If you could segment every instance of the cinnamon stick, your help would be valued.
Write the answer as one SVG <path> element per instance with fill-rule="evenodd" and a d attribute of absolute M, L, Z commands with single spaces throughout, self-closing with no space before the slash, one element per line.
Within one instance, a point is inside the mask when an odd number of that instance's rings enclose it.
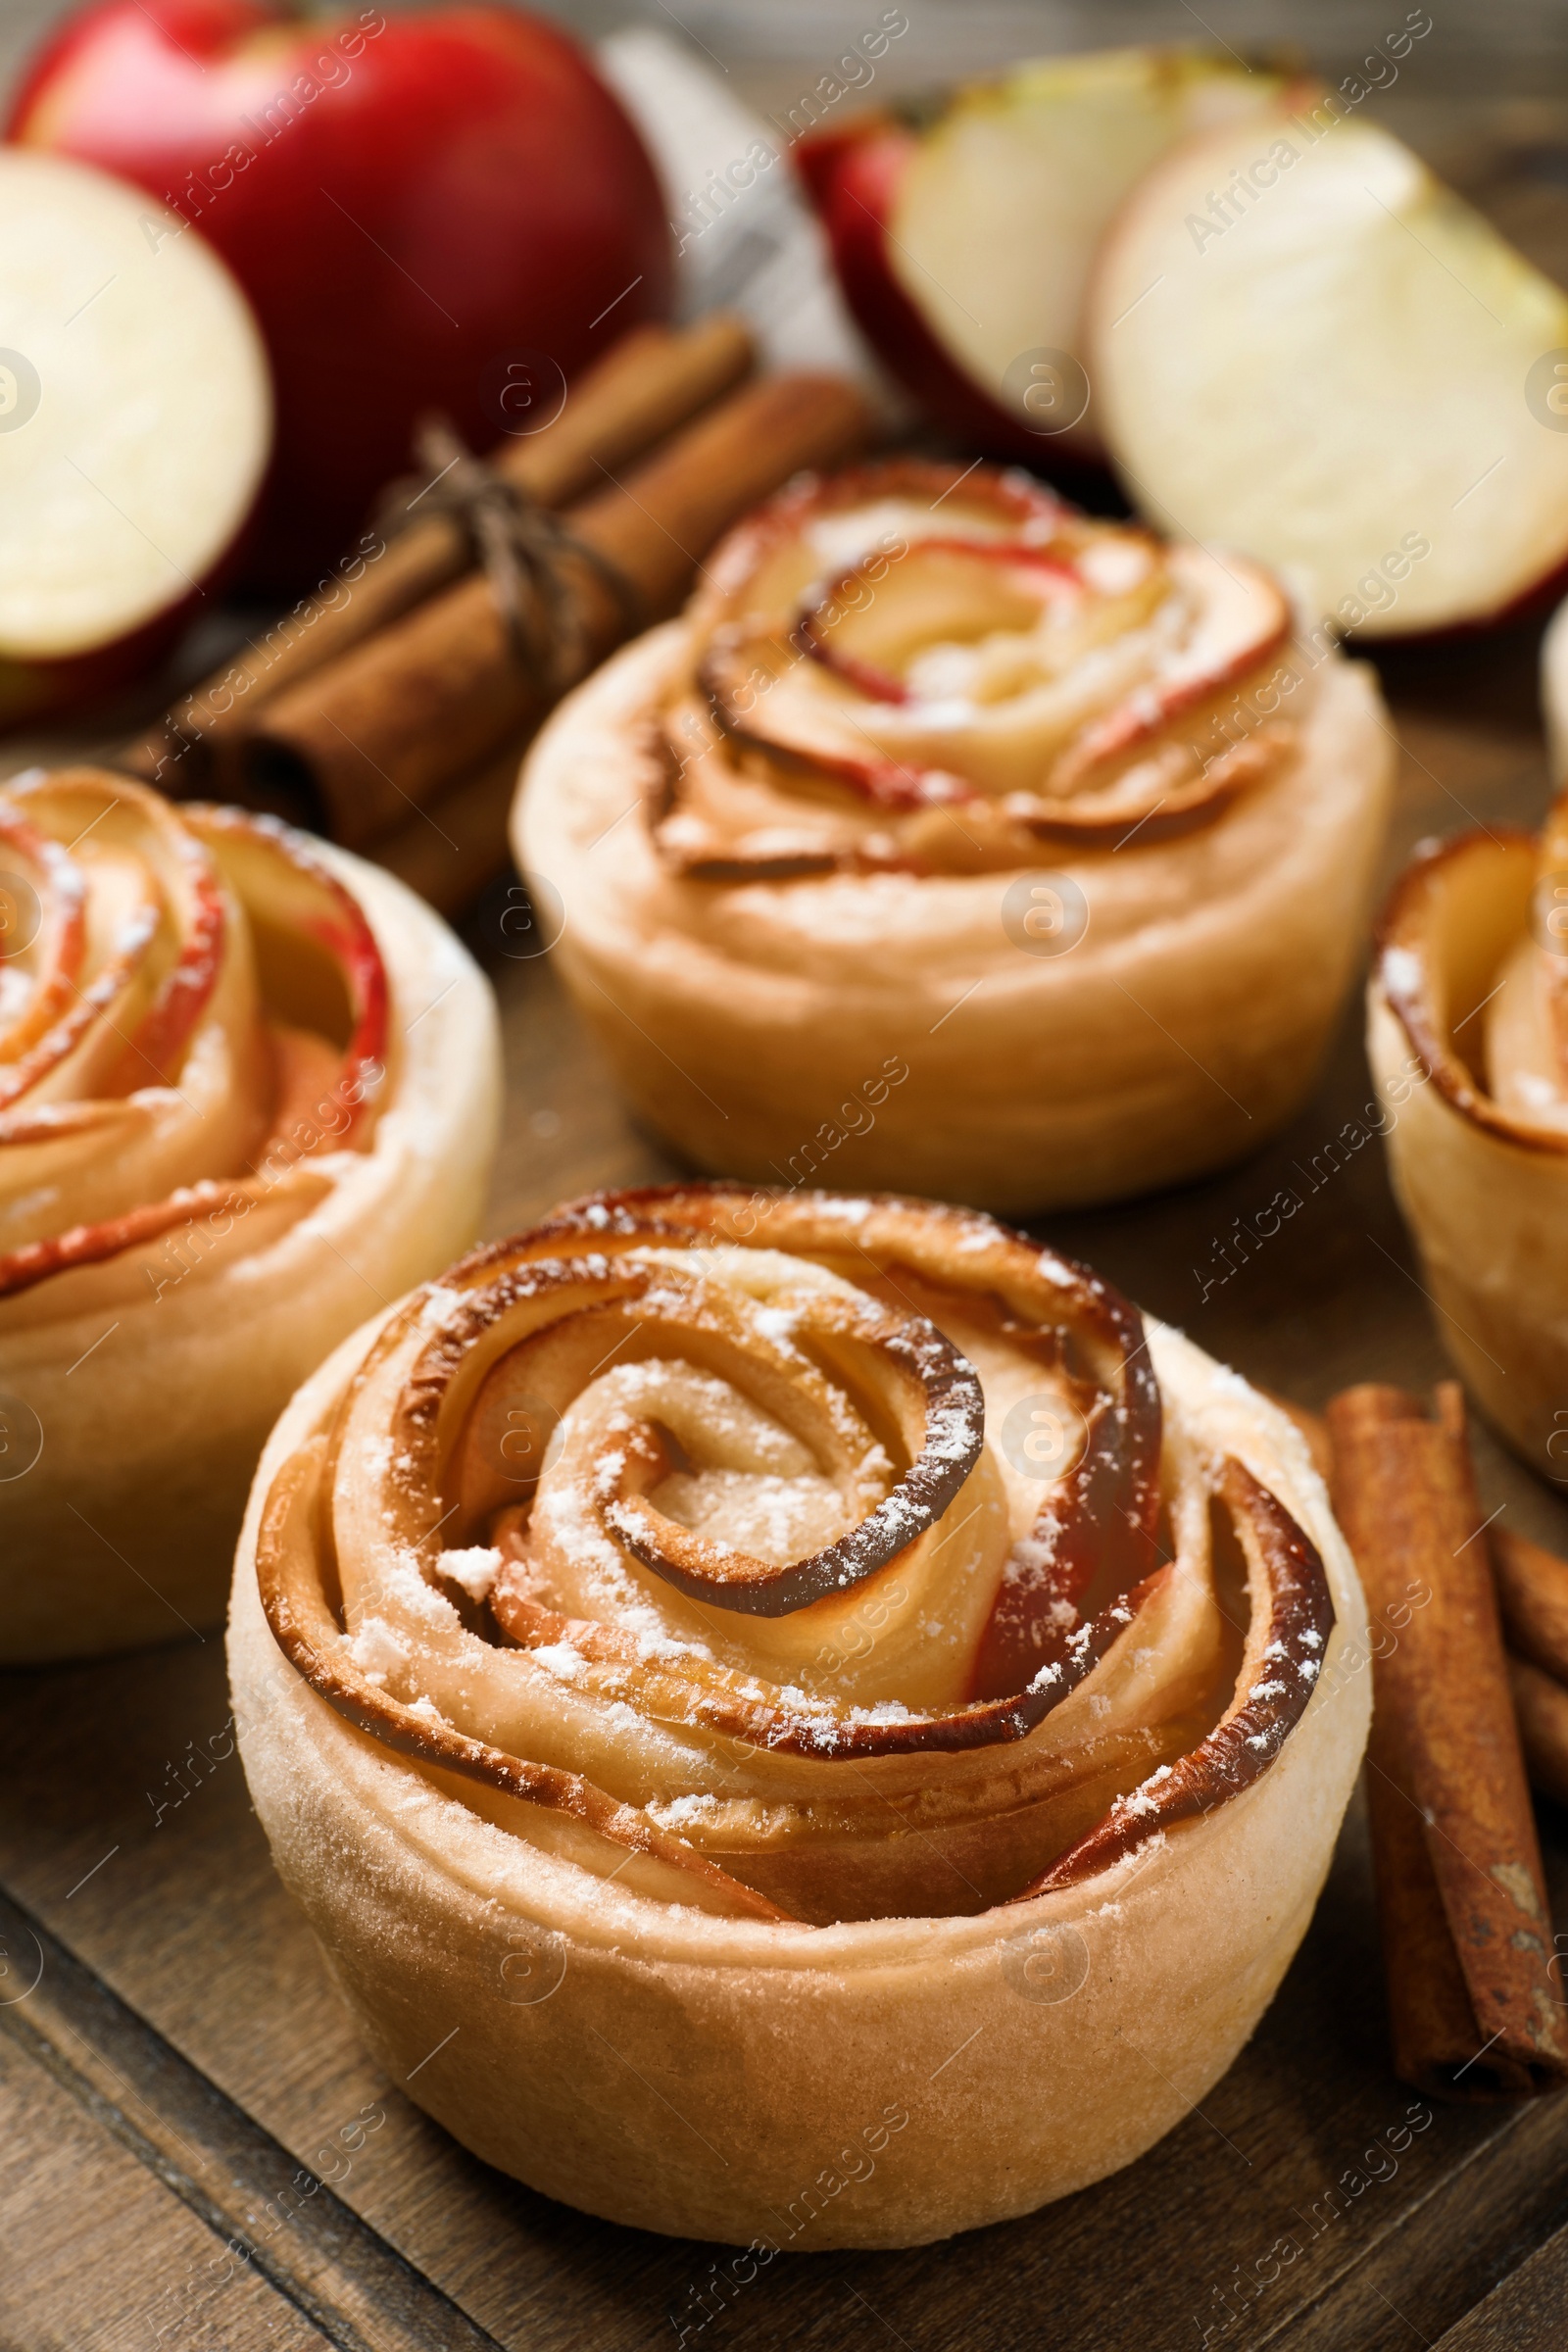
<path fill-rule="evenodd" d="M 449 918 L 462 913 L 508 863 L 507 819 L 516 789 L 525 743 L 510 742 L 500 754 L 491 757 L 429 807 L 415 813 L 403 827 L 376 844 L 373 858 Z"/>
<path fill-rule="evenodd" d="M 1510 1653 L 1508 1663 L 1511 1688 L 1527 1768 L 1532 1785 L 1558 1803 L 1568 1806 L 1568 1690 L 1554 1676 Z"/>
<path fill-rule="evenodd" d="M 1568 1564 L 1533 1542 L 1497 1527 L 1490 1531 L 1491 1558 L 1509 1655 L 1510 1679 L 1528 1772 L 1533 1785 L 1559 1803 L 1568 1804 Z"/>
<path fill-rule="evenodd" d="M 1460 2099 L 1517 2097 L 1552 2089 L 1568 2078 L 1568 2037 L 1551 1977 L 1551 1925 L 1480 1509 L 1476 1500 L 1461 1392 L 1451 1382 L 1438 1388 L 1436 1419 L 1429 1419 L 1418 1399 L 1393 1387 L 1363 1386 L 1345 1391 L 1329 1404 L 1335 1507 L 1356 1559 L 1374 1617 L 1392 1615 L 1416 1580 L 1432 1593 L 1376 1660 L 1367 1784 L 1396 2070 L 1424 2093 Z"/>
<path fill-rule="evenodd" d="M 1498 1527 L 1490 1531 L 1491 1557 L 1506 1640 L 1511 1650 L 1564 1684 L 1568 1684 L 1568 1564 L 1530 1540 Z"/>
<path fill-rule="evenodd" d="M 555 698 L 518 660 L 487 578 L 477 575 L 451 587 L 270 701 L 240 740 L 244 797 L 259 805 L 289 808 L 350 847 L 366 848 L 402 827 L 464 775 L 536 725 Z M 863 444 L 873 420 L 867 400 L 844 378 L 794 373 L 768 379 L 730 397 L 637 468 L 567 511 L 571 532 L 618 569 L 652 621 L 677 610 L 703 556 L 725 528 L 803 467 L 835 466 Z M 603 578 L 587 563 L 575 563 L 570 575 L 584 630 L 578 675 L 627 633 L 628 619 Z"/>
<path fill-rule="evenodd" d="M 303 599 L 266 636 L 207 679 L 121 755 L 119 764 L 174 794 L 227 788 L 225 754 L 253 722 L 258 708 L 368 638 L 471 568 L 471 552 L 463 529 L 448 515 L 430 514 L 389 540 L 369 529 L 317 595 Z M 535 433 L 503 441 L 490 460 L 501 477 L 547 507 L 557 508 L 598 486 L 604 474 L 640 457 L 747 377 L 755 359 L 749 330 L 737 318 L 717 313 L 682 332 L 652 323 L 630 331 L 572 388 L 558 417 Z"/>

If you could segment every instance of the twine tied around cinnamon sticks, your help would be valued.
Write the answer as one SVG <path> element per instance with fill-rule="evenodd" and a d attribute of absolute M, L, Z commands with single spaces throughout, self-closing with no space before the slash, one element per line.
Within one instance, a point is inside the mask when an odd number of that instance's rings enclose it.
<path fill-rule="evenodd" d="M 507 860 L 506 824 L 523 745 L 567 685 L 636 629 L 676 612 L 704 555 L 726 529 L 802 468 L 832 467 L 858 454 L 875 426 L 875 411 L 855 384 L 829 375 L 792 372 L 750 383 L 752 339 L 741 322 L 714 315 L 683 329 L 634 328 L 583 375 L 554 422 L 490 454 L 482 497 L 442 504 L 426 485 L 462 452 L 448 446 L 402 502 L 407 526 L 393 539 L 372 528 L 315 594 L 119 754 L 119 765 L 177 796 L 229 799 L 303 822 L 384 864 L 445 911 L 457 912 Z M 496 564 L 470 564 L 479 535 L 508 541 L 514 564 L 522 652 L 495 588 Z M 625 585 L 634 586 L 640 610 L 626 613 Z"/>
<path fill-rule="evenodd" d="M 588 663 L 590 622 L 580 590 L 581 566 L 587 566 L 614 601 L 626 636 L 647 625 L 645 599 L 623 569 L 584 537 L 579 536 L 523 485 L 469 450 L 449 418 L 434 413 L 420 419 L 413 439 L 416 458 L 429 479 L 408 476 L 389 484 L 377 508 L 375 526 L 388 543 L 436 514 L 455 525 L 489 582 L 514 657 L 538 692 L 554 697 L 580 676 Z"/>

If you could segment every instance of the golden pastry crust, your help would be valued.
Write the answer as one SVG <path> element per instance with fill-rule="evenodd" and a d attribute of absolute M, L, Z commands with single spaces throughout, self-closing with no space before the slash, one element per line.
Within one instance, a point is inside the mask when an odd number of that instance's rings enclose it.
<path fill-rule="evenodd" d="M 549 2193 L 632 2225 L 746 2243 L 909 2244 L 1024 2211 L 1131 2160 L 1200 2097 L 1249 2035 L 1310 1917 L 1365 1739 L 1364 1615 L 1353 1570 L 1298 1434 L 1251 1390 L 1086 1273 L 983 1217 L 918 1202 L 679 1187 L 596 1200 L 471 1258 L 348 1342 L 291 1404 L 263 1458 L 236 1565 L 229 1650 L 242 1755 L 274 1852 L 377 2056 L 471 2149 Z M 853 2147 L 875 2159 L 824 2201 L 821 2179 Z"/>
<path fill-rule="evenodd" d="M 697 1165 L 754 1180 L 897 1184 L 1012 1211 L 1122 1196 L 1218 1166 L 1263 1139 L 1303 1098 L 1348 982 L 1392 786 L 1393 749 L 1372 673 L 1297 635 L 1278 586 L 1253 564 L 1077 515 L 1024 477 L 896 461 L 787 493 L 724 544 L 685 616 L 621 653 L 561 708 L 529 757 L 513 829 L 520 862 L 564 920 L 558 951 L 577 1000 L 644 1118 Z"/>
<path fill-rule="evenodd" d="M 1444 1345 L 1489 1418 L 1533 1467 L 1557 1480 L 1568 1475 L 1568 937 L 1558 936 L 1562 909 L 1568 906 L 1568 809 L 1559 802 L 1541 837 L 1511 829 L 1473 832 L 1422 847 L 1396 885 L 1383 913 L 1368 999 L 1368 1057 L 1391 1111 L 1385 1126 L 1395 1192 L 1419 1248 Z"/>
<path fill-rule="evenodd" d="M 1444 1344 L 1488 1418 L 1534 1468 L 1559 1483 L 1568 1477 L 1568 606 L 1545 632 L 1542 660 L 1544 717 L 1558 795 L 1538 837 L 1509 827 L 1482 830 L 1420 846 L 1383 910 L 1368 996 L 1368 1051 L 1375 1074 L 1396 1113 L 1387 1128 L 1396 1194 L 1420 1250 Z"/>
<path fill-rule="evenodd" d="M 477 1226 L 499 1114 L 499 1056 L 490 990 L 446 926 L 391 877 L 344 853 L 238 811 L 172 804 L 116 774 L 76 770 L 26 776 L 0 791 L 0 887 L 15 953 L 0 968 L 0 1658 L 33 1660 L 169 1640 L 219 1615 L 245 1494 L 269 1427 L 299 1382 L 358 1322 L 463 1248 Z"/>

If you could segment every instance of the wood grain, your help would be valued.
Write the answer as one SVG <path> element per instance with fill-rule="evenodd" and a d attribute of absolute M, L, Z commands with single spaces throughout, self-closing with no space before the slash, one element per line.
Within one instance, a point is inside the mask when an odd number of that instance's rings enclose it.
<path fill-rule="evenodd" d="M 1441 2339 L 1440 2352 L 1558 2352 L 1568 2324 L 1568 2230 L 1563 2230 L 1485 2300 L 1483 2304 Z"/>
<path fill-rule="evenodd" d="M 295 2298 L 229 2255 L 220 2238 L 159 2179 L 157 2170 L 33 2054 L 24 2032 L 0 2028 L 0 2132 L 6 2154 L 0 2180 L 0 2330 L 18 2346 L 141 2345 L 220 2341 L 240 2352 L 311 2352 L 329 2343 Z"/>

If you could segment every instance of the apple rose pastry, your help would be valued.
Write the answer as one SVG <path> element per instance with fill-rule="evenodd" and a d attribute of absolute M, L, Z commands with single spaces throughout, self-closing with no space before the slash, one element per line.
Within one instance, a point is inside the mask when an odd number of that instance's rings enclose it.
<path fill-rule="evenodd" d="M 1277 581 L 1250 561 L 1081 515 L 1021 474 L 895 460 L 787 491 L 724 542 L 685 615 L 621 652 L 557 712 L 526 766 L 514 836 L 578 1001 L 643 1115 L 677 1151 L 706 1168 L 750 1179 L 899 1184 L 1014 1210 L 1114 1198 L 1215 1167 L 1263 1140 L 1303 1099 L 1348 980 L 1392 787 L 1392 745 L 1372 672 L 1340 660 L 1324 630 L 1302 639 Z"/>
<path fill-rule="evenodd" d="M 347 1333 L 473 1239 L 487 1178 L 499 1095 L 494 1011 L 487 985 L 440 919 L 384 872 L 265 818 L 167 801 L 119 775 L 79 770 L 17 778 L 0 791 L 0 1658 L 32 1660 L 165 1640 L 219 1616 L 247 1490 L 268 1430 L 296 1386 Z"/>
<path fill-rule="evenodd" d="M 1307 1924 L 1359 1760 L 1369 1697 L 1345 1649 L 1365 1624 L 1355 1575 L 1298 1434 L 1251 1389 L 1081 1269 L 979 1214 L 909 1200 L 692 1187 L 605 1196 L 471 1257 L 348 1341 L 290 1404 L 261 1463 L 236 1567 L 229 1648 L 239 1739 L 258 1814 L 373 2050 L 412 2094 L 479 2156 L 572 2205 L 658 2231 L 804 2245 L 914 2243 L 1025 2211 L 1132 2160 L 1200 2099 L 1250 2034 Z"/>
<path fill-rule="evenodd" d="M 1395 1192 L 1420 1250 L 1444 1344 L 1486 1414 L 1530 1463 L 1559 1481 L 1568 1476 L 1568 798 L 1555 803 L 1540 837 L 1506 828 L 1477 830 L 1420 848 L 1387 902 L 1369 998 L 1369 1055 L 1392 1111 L 1385 1127 Z"/>

